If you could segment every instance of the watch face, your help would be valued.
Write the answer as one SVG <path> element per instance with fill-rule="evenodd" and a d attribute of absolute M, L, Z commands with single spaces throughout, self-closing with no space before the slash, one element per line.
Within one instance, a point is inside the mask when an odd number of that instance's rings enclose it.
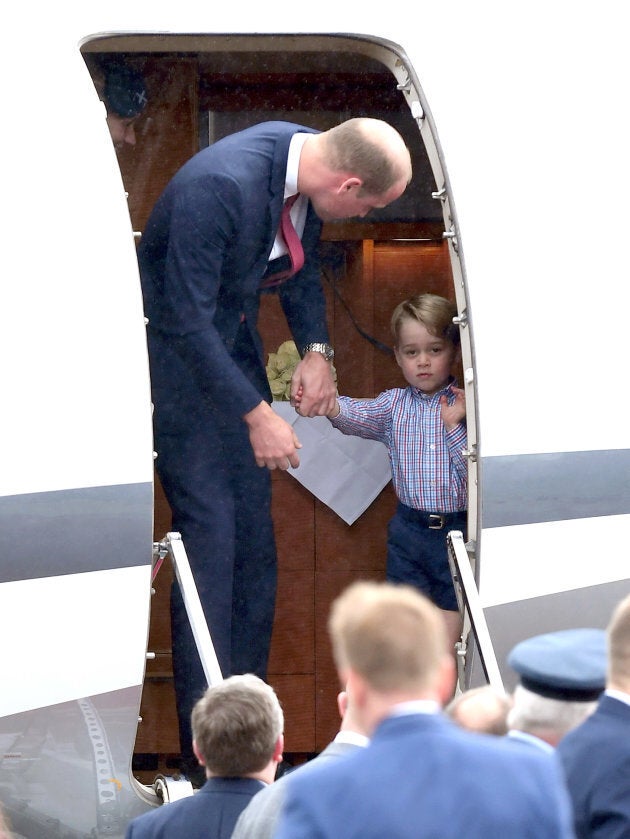
<path fill-rule="evenodd" d="M 303 351 L 303 354 L 310 351 L 314 352 L 318 352 L 322 354 L 328 361 L 332 361 L 334 357 L 334 350 L 328 344 L 320 343 L 313 343 L 306 346 Z"/>

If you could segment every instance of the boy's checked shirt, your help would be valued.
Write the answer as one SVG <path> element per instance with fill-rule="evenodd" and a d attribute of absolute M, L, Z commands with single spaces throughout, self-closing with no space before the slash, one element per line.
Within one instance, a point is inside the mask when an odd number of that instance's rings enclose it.
<path fill-rule="evenodd" d="M 452 431 L 447 431 L 441 418 L 440 397 L 445 394 L 450 404 L 455 400 L 451 382 L 435 394 L 429 396 L 411 386 L 386 390 L 374 399 L 364 400 L 338 396 L 340 414 L 330 422 L 343 433 L 381 441 L 387 446 L 391 462 L 393 486 L 399 501 L 411 508 L 428 512 L 445 513 L 467 510 L 467 463 L 462 453 L 467 443 L 465 423 L 459 423 Z"/>

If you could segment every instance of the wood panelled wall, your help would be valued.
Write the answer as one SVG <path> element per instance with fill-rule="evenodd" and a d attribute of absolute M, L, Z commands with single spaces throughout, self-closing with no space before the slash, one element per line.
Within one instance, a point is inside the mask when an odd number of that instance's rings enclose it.
<path fill-rule="evenodd" d="M 387 522 L 394 510 L 395 498 L 390 484 L 363 515 L 350 527 L 286 472 L 273 473 L 273 512 L 279 559 L 279 582 L 275 622 L 268 677 L 280 696 L 286 715 L 286 752 L 300 754 L 318 752 L 331 740 L 338 727 L 336 696 L 340 686 L 332 663 L 326 628 L 329 604 L 348 583 L 358 578 L 384 579 Z M 386 388 L 405 384 L 394 359 L 360 335 L 351 318 L 368 334 L 389 346 L 389 317 L 396 304 L 411 294 L 427 290 L 453 298 L 452 278 L 447 249 L 436 226 L 347 224 L 325 226 L 326 251 L 335 250 L 335 268 L 327 272 L 324 280 L 340 393 L 369 398 Z M 168 66 L 158 58 L 142 63 L 149 90 L 149 105 L 139 124 L 137 147 L 120 151 L 119 157 L 134 229 L 140 232 L 157 197 L 174 172 L 198 149 L 197 74 L 195 60 L 182 59 Z M 167 560 L 156 577 L 148 648 L 156 657 L 148 661 L 136 753 L 167 755 L 179 753 L 171 664 L 169 599 L 172 571 Z M 281 342 L 291 337 L 275 295 L 263 297 L 259 324 L 267 353 L 275 350 Z M 155 539 L 161 539 L 170 528 L 170 512 L 156 480 Z M 336 294 L 330 279 L 334 273 Z"/>

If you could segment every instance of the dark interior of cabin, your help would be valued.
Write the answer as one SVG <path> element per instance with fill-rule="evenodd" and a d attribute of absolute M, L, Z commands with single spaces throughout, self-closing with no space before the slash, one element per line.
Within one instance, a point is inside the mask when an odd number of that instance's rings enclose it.
<path fill-rule="evenodd" d="M 89 68 L 97 56 L 118 53 L 145 76 L 149 103 L 136 124 L 137 145 L 123 147 L 118 155 L 134 231 L 141 233 L 155 200 L 176 170 L 203 146 L 245 126 L 268 119 L 286 119 L 323 129 L 352 116 L 374 116 L 390 120 L 405 137 L 413 156 L 413 184 L 399 201 L 365 219 L 325 224 L 322 238 L 323 278 L 340 392 L 369 398 L 388 388 L 404 384 L 389 347 L 389 316 L 397 303 L 416 292 L 432 292 L 454 299 L 452 273 L 440 203 L 432 195 L 436 186 L 421 135 L 391 69 L 350 38 L 271 37 L 207 39 L 159 36 L 109 36 L 88 41 L 82 48 Z M 285 714 L 285 760 L 294 764 L 323 749 L 339 728 L 336 698 L 339 687 L 329 648 L 326 624 L 330 601 L 351 581 L 358 578 L 384 579 L 387 523 L 394 510 L 395 497 L 390 484 L 351 526 L 285 472 L 273 471 L 273 509 L 279 564 L 277 603 L 268 679 L 279 695 Z M 147 665 L 133 774 L 149 784 L 158 772 L 171 775 L 177 770 L 179 749 L 170 652 L 169 598 L 172 570 L 167 560 L 156 575 L 153 599 Z M 264 295 L 259 324 L 267 353 L 291 337 L 275 294 Z M 170 528 L 170 512 L 156 479 L 155 540 L 163 538 Z"/>

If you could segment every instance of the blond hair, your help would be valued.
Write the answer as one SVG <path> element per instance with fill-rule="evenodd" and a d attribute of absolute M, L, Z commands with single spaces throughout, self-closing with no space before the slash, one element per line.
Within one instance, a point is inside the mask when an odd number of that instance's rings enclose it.
<path fill-rule="evenodd" d="M 452 322 L 457 313 L 457 308 L 455 304 L 443 297 L 429 293 L 416 295 L 401 302 L 393 311 L 390 322 L 392 335 L 396 346 L 398 346 L 400 331 L 402 323 L 405 319 L 412 319 L 421 323 L 431 335 L 448 340 L 453 346 L 458 347 L 460 343 L 459 327 Z"/>
<path fill-rule="evenodd" d="M 371 687 L 380 692 L 423 690 L 432 686 L 447 652 L 447 643 L 444 622 L 439 610 L 421 593 L 409 586 L 361 581 L 350 585 L 333 603 L 328 624 L 335 661 L 340 672 L 349 667 L 362 676 Z"/>
<path fill-rule="evenodd" d="M 223 777 L 240 777 L 261 771 L 272 758 L 277 741 L 283 731 L 284 723 L 282 709 L 273 688 L 253 674 L 232 676 L 209 688 L 193 709 L 191 721 L 194 740 L 211 773 Z"/>

